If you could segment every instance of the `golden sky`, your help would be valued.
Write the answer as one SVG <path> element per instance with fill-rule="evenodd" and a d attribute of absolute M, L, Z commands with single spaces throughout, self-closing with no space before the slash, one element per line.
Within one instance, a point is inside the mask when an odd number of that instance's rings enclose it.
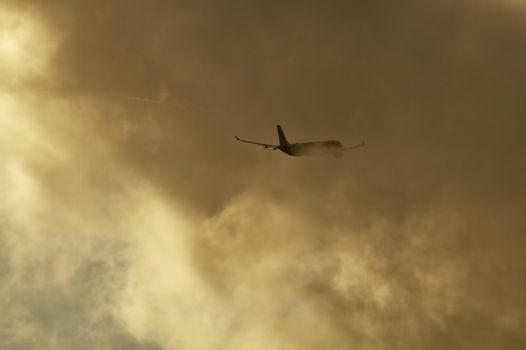
<path fill-rule="evenodd" d="M 3 0 L 0 11 L 0 349 L 116 349 L 120 350 L 315 349 L 389 350 L 394 349 L 525 349 L 526 330 L 526 203 L 526 117 L 526 4 L 519 0 L 409 1 L 231 1 Z M 270 143 L 277 141 L 276 124 L 283 125 L 289 141 L 337 139 L 350 146 L 366 138 L 366 147 L 348 152 L 343 159 L 290 157 L 282 153 L 236 142 L 233 135 Z"/>

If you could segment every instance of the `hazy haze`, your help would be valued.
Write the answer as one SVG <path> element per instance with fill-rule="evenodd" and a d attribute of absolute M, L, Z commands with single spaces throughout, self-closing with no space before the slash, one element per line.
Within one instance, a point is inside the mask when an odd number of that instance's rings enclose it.
<path fill-rule="evenodd" d="M 525 177 L 526 3 L 519 1 L 333 1 L 328 4 L 293 1 L 6 1 L 0 5 L 0 349 L 117 349 L 121 350 L 296 349 L 523 349 L 526 345 Z M 343 159 L 300 158 L 234 141 L 234 135 L 269 143 L 277 142 L 275 124 L 282 124 L 290 142 L 337 139 L 348 145 L 367 140 L 366 147 L 348 152 Z"/>

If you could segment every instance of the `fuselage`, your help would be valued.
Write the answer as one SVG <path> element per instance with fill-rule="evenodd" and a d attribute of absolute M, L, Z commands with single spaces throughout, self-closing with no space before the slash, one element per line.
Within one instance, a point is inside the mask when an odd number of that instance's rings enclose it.
<path fill-rule="evenodd" d="M 326 141 L 311 142 L 297 143 L 292 143 L 280 144 L 278 147 L 281 151 L 289 155 L 294 156 L 312 156 L 326 154 L 331 154 L 337 156 L 339 156 L 343 150 L 341 142 L 334 140 L 328 140 Z"/>

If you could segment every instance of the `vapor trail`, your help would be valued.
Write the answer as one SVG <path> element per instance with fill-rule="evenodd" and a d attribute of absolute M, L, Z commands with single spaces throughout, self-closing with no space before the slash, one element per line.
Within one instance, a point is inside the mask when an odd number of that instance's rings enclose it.
<path fill-rule="evenodd" d="M 131 96 L 126 95 L 122 97 L 129 100 L 135 101 L 154 104 L 161 105 L 170 105 L 182 108 L 186 108 L 190 109 L 199 110 L 206 112 L 216 113 L 226 115 L 233 117 L 240 117 L 231 112 L 226 111 L 221 109 L 208 107 L 203 105 L 195 104 L 180 102 L 172 100 L 162 100 Z"/>

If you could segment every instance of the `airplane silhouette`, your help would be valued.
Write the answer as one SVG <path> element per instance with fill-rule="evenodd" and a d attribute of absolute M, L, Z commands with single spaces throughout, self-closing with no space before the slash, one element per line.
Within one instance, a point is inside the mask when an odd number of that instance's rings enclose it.
<path fill-rule="evenodd" d="M 311 156 L 316 155 L 331 154 L 337 158 L 341 158 L 344 150 L 365 146 L 365 141 L 359 144 L 348 147 L 343 147 L 341 142 L 336 140 L 332 140 L 312 142 L 290 143 L 288 142 L 281 126 L 277 124 L 277 128 L 279 140 L 279 145 L 275 145 L 262 143 L 241 139 L 235 135 L 235 139 L 239 141 L 258 145 L 275 150 L 278 149 L 287 154 L 293 156 Z"/>

